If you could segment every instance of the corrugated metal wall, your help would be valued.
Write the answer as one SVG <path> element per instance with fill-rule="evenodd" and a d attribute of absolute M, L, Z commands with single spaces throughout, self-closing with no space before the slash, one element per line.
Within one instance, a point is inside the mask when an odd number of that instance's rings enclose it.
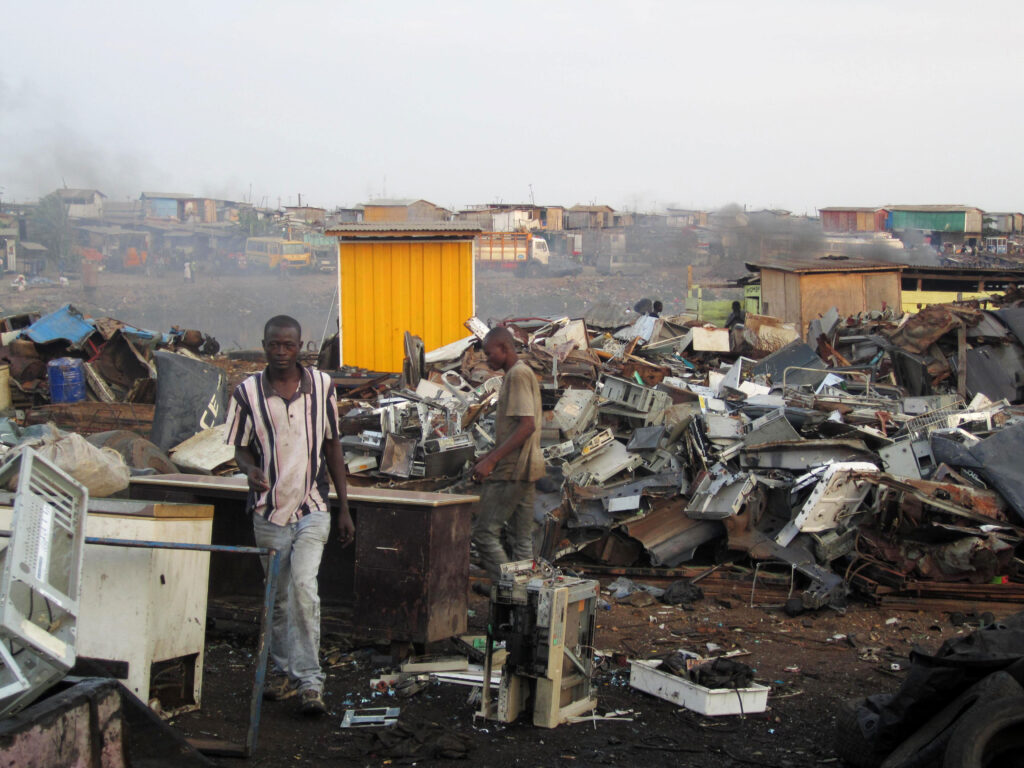
<path fill-rule="evenodd" d="M 879 232 L 885 229 L 886 212 L 880 211 L 832 210 L 821 212 L 822 225 L 823 231 L 840 233 L 849 232 Z"/>
<path fill-rule="evenodd" d="M 157 218 L 178 218 L 178 201 L 174 199 L 160 198 L 149 198 L 148 202 L 150 209 L 150 216 Z"/>
<path fill-rule="evenodd" d="M 954 211 L 905 211 L 897 210 L 892 212 L 892 221 L 891 226 L 894 231 L 901 231 L 911 229 L 919 229 L 927 231 L 965 232 L 965 213 Z"/>
<path fill-rule="evenodd" d="M 420 242 L 399 241 L 341 241 L 339 248 L 342 364 L 378 371 L 400 372 L 404 356 L 403 343 L 405 330 L 421 337 L 427 352 L 469 335 L 463 323 L 474 314 L 473 241 L 468 239 Z"/>

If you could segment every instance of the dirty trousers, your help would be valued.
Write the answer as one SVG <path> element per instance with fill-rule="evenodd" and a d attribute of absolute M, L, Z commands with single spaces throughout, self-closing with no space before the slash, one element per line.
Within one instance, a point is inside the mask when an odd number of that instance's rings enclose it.
<path fill-rule="evenodd" d="M 484 483 L 480 495 L 479 513 L 473 526 L 473 540 L 482 565 L 495 583 L 500 577 L 500 565 L 504 562 L 533 559 L 532 537 L 534 521 L 534 483 L 521 481 L 489 481 Z M 501 541 L 501 533 L 504 526 L 511 518 L 512 555 L 510 559 Z"/>
<path fill-rule="evenodd" d="M 317 576 L 324 546 L 330 531 L 330 514 L 326 511 L 315 511 L 291 524 L 280 526 L 269 522 L 258 515 L 253 516 L 254 533 L 257 546 L 277 549 L 281 556 L 279 578 L 273 614 L 270 648 L 271 667 L 274 671 L 286 674 L 297 683 L 299 690 L 313 689 L 321 692 L 325 677 L 319 664 L 320 624 L 320 601 L 318 595 Z M 265 573 L 269 564 L 267 557 L 262 557 Z"/>

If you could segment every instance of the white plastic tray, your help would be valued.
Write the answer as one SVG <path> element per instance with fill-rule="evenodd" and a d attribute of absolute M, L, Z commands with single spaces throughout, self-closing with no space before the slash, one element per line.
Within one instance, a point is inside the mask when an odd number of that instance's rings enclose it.
<path fill-rule="evenodd" d="M 754 683 L 750 687 L 734 689 L 730 688 L 710 689 L 668 672 L 657 670 L 660 661 L 632 660 L 631 664 L 630 683 L 632 687 L 704 715 L 710 716 L 759 713 L 766 710 L 769 687 Z"/>

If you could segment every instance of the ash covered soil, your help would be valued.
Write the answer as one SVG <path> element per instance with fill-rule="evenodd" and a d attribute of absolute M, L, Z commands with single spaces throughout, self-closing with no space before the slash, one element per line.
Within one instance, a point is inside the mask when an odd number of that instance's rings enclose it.
<path fill-rule="evenodd" d="M 77 279 L 66 285 L 34 286 L 18 293 L 6 279 L 0 286 L 0 315 L 36 310 L 45 313 L 70 303 L 88 316 L 108 316 L 142 328 L 166 332 L 173 326 L 198 329 L 217 338 L 223 350 L 259 348 L 264 322 L 275 314 L 291 314 L 302 323 L 304 338 L 318 343 L 326 331 L 328 335 L 337 331 L 337 273 L 292 274 L 285 277 L 263 274 L 214 274 L 200 271 L 193 283 L 185 283 L 179 273 L 152 274 L 102 272 L 95 292 L 86 293 Z M 637 277 L 586 275 L 558 278 L 519 278 L 503 273 L 478 273 L 476 288 L 477 313 L 482 319 L 560 314 L 579 316 L 590 306 L 602 301 L 626 309 L 644 297 L 663 300 L 666 315 L 683 311 L 686 288 L 686 268 L 651 268 L 650 273 Z"/>
<path fill-rule="evenodd" d="M 707 653 L 709 642 L 727 651 L 747 651 L 740 659 L 756 669 L 755 680 L 771 687 L 766 713 L 707 718 L 630 688 L 628 668 L 609 662 L 595 675 L 598 711 L 631 710 L 635 721 L 566 724 L 550 730 L 534 727 L 527 718 L 509 726 L 474 719 L 469 687 L 434 682 L 410 699 L 372 693 L 368 682 L 387 668 L 373 660 L 373 649 L 349 650 L 326 636 L 323 647 L 328 676 L 324 696 L 330 713 L 312 721 L 299 713 L 296 699 L 264 703 L 258 751 L 248 764 L 258 766 L 349 764 L 371 766 L 411 764 L 464 765 L 462 758 L 403 759 L 400 755 L 417 740 L 386 746 L 373 730 L 349 731 L 339 727 L 346 708 L 399 706 L 401 730 L 390 733 L 393 742 L 416 732 L 430 745 L 439 733 L 465 748 L 465 758 L 480 766 L 583 766 L 600 765 L 691 766 L 801 766 L 840 765 L 833 748 L 836 716 L 843 699 L 896 690 L 906 673 L 909 653 L 915 644 L 933 652 L 943 640 L 970 630 L 951 626 L 948 616 L 940 612 L 894 611 L 855 604 L 842 614 L 828 609 L 791 618 L 777 607 L 748 605 L 735 599 L 706 598 L 689 611 L 657 604 L 641 607 L 620 603 L 598 613 L 597 650 L 648 659 L 682 649 Z M 172 723 L 190 736 L 244 739 L 254 644 L 237 636 L 209 637 L 201 712 L 179 716 Z M 488 600 L 471 594 L 470 632 L 483 632 Z M 218 765 L 239 765 L 237 760 L 222 759 Z"/>

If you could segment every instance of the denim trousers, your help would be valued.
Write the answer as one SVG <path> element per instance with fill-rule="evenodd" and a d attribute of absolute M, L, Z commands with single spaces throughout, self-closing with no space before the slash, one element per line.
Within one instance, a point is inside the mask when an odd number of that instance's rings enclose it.
<path fill-rule="evenodd" d="M 534 483 L 525 481 L 485 481 L 481 490 L 479 512 L 473 527 L 473 540 L 482 565 L 495 583 L 500 578 L 500 565 L 504 562 L 533 559 L 534 500 Z M 501 540 L 502 528 L 511 520 L 509 540 L 512 546 L 512 557 L 509 556 Z"/>
<path fill-rule="evenodd" d="M 272 671 L 288 675 L 297 684 L 300 691 L 310 689 L 321 691 L 325 677 L 321 669 L 319 659 L 320 631 L 320 606 L 317 577 L 323 550 L 330 531 L 330 513 L 322 510 L 313 512 L 288 525 L 280 526 L 270 522 L 257 515 L 252 516 L 256 546 L 276 549 L 281 557 L 277 593 L 273 611 L 270 651 Z M 262 557 L 264 571 L 268 566 L 268 558 Z"/>

